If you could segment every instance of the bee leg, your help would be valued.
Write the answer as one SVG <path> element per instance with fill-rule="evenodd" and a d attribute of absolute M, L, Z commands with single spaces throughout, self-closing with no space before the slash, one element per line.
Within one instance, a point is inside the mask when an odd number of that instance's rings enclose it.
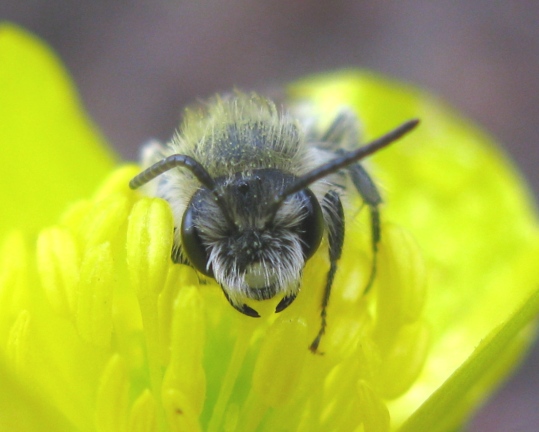
<path fill-rule="evenodd" d="M 222 288 L 222 290 L 226 298 L 232 307 L 243 314 L 248 316 L 251 317 L 256 318 L 260 317 L 259 313 L 255 310 L 247 305 L 246 304 L 238 305 L 232 302 L 229 296 L 226 291 Z"/>
<path fill-rule="evenodd" d="M 352 164 L 348 169 L 352 182 L 369 208 L 371 220 L 371 238 L 372 260 L 370 275 L 365 288 L 364 293 L 369 291 L 374 281 L 376 275 L 377 267 L 378 247 L 381 235 L 380 218 L 379 205 L 383 202 L 378 190 L 372 179 L 364 168 L 359 164 Z"/>
<path fill-rule="evenodd" d="M 189 261 L 187 260 L 182 252 L 181 246 L 175 242 L 173 244 L 171 255 L 172 261 L 177 264 L 183 264 L 190 265 Z M 178 231 L 178 228 L 174 226 L 174 237 L 175 239 Z"/>
<path fill-rule="evenodd" d="M 377 268 L 377 259 L 378 247 L 381 235 L 379 206 L 382 202 L 380 194 L 375 184 L 365 169 L 358 163 L 349 166 L 347 170 L 355 187 L 364 201 L 369 206 L 371 221 L 371 247 L 373 256 L 372 259 L 371 271 L 364 292 L 367 293 L 370 289 L 375 279 Z M 322 137 L 322 142 L 329 142 L 339 146 L 335 152 L 338 156 L 345 154 L 346 150 L 355 147 L 359 141 L 359 133 L 360 127 L 358 123 L 357 118 L 353 112 L 348 110 L 343 110 L 335 119 Z"/>
<path fill-rule="evenodd" d="M 313 353 L 317 353 L 321 339 L 325 332 L 327 324 L 326 318 L 327 316 L 327 307 L 329 302 L 332 286 L 337 268 L 337 262 L 341 256 L 344 239 L 344 232 L 345 224 L 343 207 L 338 193 L 334 191 L 330 191 L 325 196 L 321 205 L 329 210 L 326 213 L 330 219 L 328 226 L 328 236 L 329 250 L 330 268 L 328 273 L 322 301 L 320 319 L 321 317 L 321 325 L 318 334 L 311 344 L 309 348 Z"/>
<path fill-rule="evenodd" d="M 189 263 L 183 256 L 181 252 L 181 248 L 174 246 L 173 247 L 171 255 L 172 261 L 177 264 L 185 264 L 189 265 Z"/>

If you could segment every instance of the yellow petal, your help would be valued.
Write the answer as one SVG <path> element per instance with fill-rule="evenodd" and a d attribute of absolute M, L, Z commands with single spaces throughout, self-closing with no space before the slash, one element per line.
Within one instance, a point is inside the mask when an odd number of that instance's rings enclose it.
<path fill-rule="evenodd" d="M 74 430 L 73 426 L 64 417 L 58 413 L 49 401 L 23 385 L 20 381 L 14 379 L 13 371 L 9 370 L 6 366 L 2 358 L 0 356 L 0 381 L 1 385 L 0 398 L 0 407 L 2 407 L 2 412 L 0 416 L 0 430 L 5 431 L 41 432 L 45 429 L 57 432 L 69 432 Z"/>
<path fill-rule="evenodd" d="M 523 339 L 518 336 L 539 313 L 539 289 L 519 307 L 515 310 L 506 323 L 494 329 L 492 333 L 478 346 L 464 364 L 457 369 L 451 376 L 403 425 L 398 432 L 411 432 L 427 430 L 434 432 L 453 430 L 462 424 L 469 410 L 469 405 L 478 402 L 484 396 L 485 387 L 490 389 L 496 382 L 500 373 L 507 373 L 499 369 L 501 365 L 503 370 L 511 366 L 529 339 L 530 331 Z"/>
<path fill-rule="evenodd" d="M 8 229 L 17 227 L 34 230 L 55 222 L 68 203 L 90 194 L 113 166 L 113 157 L 110 150 L 105 149 L 103 140 L 83 113 L 78 97 L 69 77 L 51 50 L 35 37 L 10 24 L 0 24 L 0 146 L 3 162 L 2 172 L 3 180 L 0 184 L 0 206 L 2 210 L 0 221 L 0 239 Z"/>
<path fill-rule="evenodd" d="M 425 368 L 416 383 L 405 396 L 390 405 L 392 423 L 397 426 L 452 374 L 473 352 L 476 346 L 487 336 L 494 326 L 507 321 L 510 314 L 535 290 L 539 276 L 539 227 L 537 213 L 530 193 L 506 156 L 491 138 L 435 98 L 419 90 L 368 72 L 346 71 L 304 80 L 291 88 L 291 94 L 302 99 L 314 100 L 322 117 L 330 120 L 342 106 L 351 107 L 361 119 L 367 141 L 411 118 L 419 118 L 421 122 L 416 131 L 364 162 L 382 188 L 385 204 L 382 209 L 383 218 L 402 227 L 412 234 L 425 258 L 429 279 L 429 289 L 424 309 L 424 318 L 430 327 L 432 346 Z M 494 381 L 500 382 L 509 369 L 505 367 Z M 467 410 L 471 410 L 475 403 L 470 398 Z"/>

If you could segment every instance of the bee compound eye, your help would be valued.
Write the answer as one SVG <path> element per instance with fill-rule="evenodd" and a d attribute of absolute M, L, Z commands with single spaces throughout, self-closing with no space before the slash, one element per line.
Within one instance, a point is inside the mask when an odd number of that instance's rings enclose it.
<path fill-rule="evenodd" d="M 208 258 L 208 254 L 201 238 L 195 224 L 196 213 L 192 206 L 188 206 L 183 216 L 181 229 L 182 249 L 192 266 L 198 271 L 206 276 L 213 277 L 213 272 L 211 268 L 207 269 Z"/>
<path fill-rule="evenodd" d="M 299 228 L 300 236 L 302 243 L 303 253 L 306 261 L 315 253 L 319 246 L 324 232 L 324 224 L 325 224 L 321 207 L 314 193 L 309 189 L 305 189 L 299 193 L 302 198 L 303 204 L 306 214 Z"/>

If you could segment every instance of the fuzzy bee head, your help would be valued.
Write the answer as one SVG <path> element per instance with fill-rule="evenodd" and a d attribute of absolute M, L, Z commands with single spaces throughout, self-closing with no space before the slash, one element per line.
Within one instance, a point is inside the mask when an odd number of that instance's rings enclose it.
<path fill-rule="evenodd" d="M 214 278 L 223 288 L 231 303 L 243 309 L 243 299 L 266 300 L 282 293 L 287 298 L 297 295 L 301 273 L 306 261 L 318 248 L 324 229 L 324 221 L 321 208 L 315 195 L 307 188 L 289 196 L 275 209 L 275 197 L 282 193 L 284 187 L 293 183 L 295 178 L 276 169 L 261 169 L 236 175 L 232 178 L 216 179 L 216 188 L 219 192 L 219 201 L 208 188 L 200 188 L 192 198 L 182 220 L 182 249 L 191 264 L 202 273 Z"/>

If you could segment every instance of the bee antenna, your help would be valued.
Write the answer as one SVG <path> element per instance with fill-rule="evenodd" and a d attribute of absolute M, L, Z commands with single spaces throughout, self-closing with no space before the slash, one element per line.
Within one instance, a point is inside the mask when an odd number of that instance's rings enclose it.
<path fill-rule="evenodd" d="M 186 155 L 174 154 L 157 162 L 139 174 L 130 181 L 129 186 L 132 189 L 136 189 L 142 186 L 165 172 L 177 167 L 184 167 L 190 170 L 200 183 L 212 191 L 215 187 L 215 183 L 213 179 L 200 163 L 199 163 L 194 159 Z"/>
<path fill-rule="evenodd" d="M 176 167 L 183 167 L 189 169 L 202 185 L 206 187 L 214 196 L 217 204 L 221 209 L 225 217 L 232 226 L 236 226 L 228 213 L 226 204 L 221 194 L 217 191 L 215 181 L 211 176 L 199 162 L 189 156 L 178 154 L 174 154 L 159 161 L 149 167 L 133 178 L 129 183 L 130 189 L 137 189 L 162 174 Z"/>
<path fill-rule="evenodd" d="M 275 200 L 271 207 L 270 214 L 274 215 L 277 210 L 287 197 L 304 189 L 316 181 L 372 154 L 392 143 L 415 128 L 419 124 L 419 119 L 413 119 L 406 122 L 379 138 L 356 150 L 348 152 L 343 155 L 313 169 L 298 179 L 284 190 L 280 195 L 276 196 Z"/>

